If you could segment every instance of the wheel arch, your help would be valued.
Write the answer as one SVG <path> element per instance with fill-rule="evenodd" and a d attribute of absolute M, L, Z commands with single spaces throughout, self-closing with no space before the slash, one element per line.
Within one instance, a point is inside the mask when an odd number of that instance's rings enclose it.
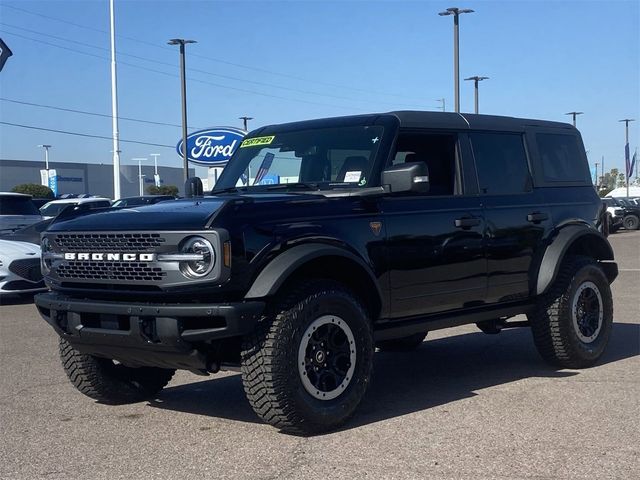
<path fill-rule="evenodd" d="M 371 269 L 362 258 L 341 247 L 316 243 L 309 243 L 290 248 L 276 257 L 262 269 L 244 298 L 249 299 L 263 298 L 275 295 L 284 287 L 303 278 L 320 278 L 336 280 L 354 291 L 364 304 L 373 321 L 379 316 L 382 306 L 382 293 L 378 283 Z"/>
<path fill-rule="evenodd" d="M 537 280 L 535 286 L 535 294 L 540 295 L 546 292 L 553 283 L 557 275 L 563 259 L 568 255 L 581 255 L 590 257 L 599 261 L 610 283 L 617 277 L 617 265 L 613 263 L 614 257 L 613 250 L 606 238 L 598 231 L 583 225 L 571 225 L 560 229 L 546 249 L 537 272 Z"/>

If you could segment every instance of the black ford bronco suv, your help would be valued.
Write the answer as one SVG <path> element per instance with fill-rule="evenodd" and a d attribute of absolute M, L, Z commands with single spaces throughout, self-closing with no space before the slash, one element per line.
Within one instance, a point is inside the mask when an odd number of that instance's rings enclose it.
<path fill-rule="evenodd" d="M 105 403 L 135 402 L 158 394 L 178 368 L 204 375 L 223 369 L 240 369 L 246 394 L 255 412 L 267 422 L 287 432 L 309 434 L 336 428 L 353 415 L 370 381 L 374 348 L 390 351 L 417 348 L 430 330 L 473 323 L 489 334 L 511 326 L 530 326 L 541 357 L 559 367 L 580 368 L 593 365 L 604 351 L 612 329 L 612 300 L 610 285 L 618 273 L 612 249 L 600 232 L 603 207 L 591 183 L 587 159 L 579 132 L 568 124 L 494 116 L 403 111 L 265 126 L 250 133 L 235 152 L 211 194 L 141 207 L 72 213 L 56 220 L 42 238 L 42 266 L 50 292 L 35 297 L 38 311 L 60 336 L 60 356 L 69 379 L 83 394 Z M 508 321 L 521 313 L 527 320 Z"/>

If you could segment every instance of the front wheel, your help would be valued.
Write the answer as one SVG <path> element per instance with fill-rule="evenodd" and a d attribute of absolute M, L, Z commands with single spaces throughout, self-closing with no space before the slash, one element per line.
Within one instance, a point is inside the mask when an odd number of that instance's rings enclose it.
<path fill-rule="evenodd" d="M 613 304 L 609 281 L 602 270 L 592 258 L 572 255 L 564 260 L 557 277 L 549 292 L 538 299 L 535 309 L 529 316 L 536 347 L 543 358 L 551 364 L 566 368 L 583 368 L 591 366 L 601 357 L 607 344 L 612 329 L 613 313 Z"/>
<path fill-rule="evenodd" d="M 59 342 L 60 357 L 65 371 L 72 384 L 82 393 L 100 402 L 110 404 L 121 404 L 138 402 L 151 398 L 163 389 L 168 383 L 174 374 L 175 370 L 152 367 L 145 367 L 135 368 L 116 363 L 112 360 L 80 353 L 66 340 L 61 338 Z"/>
<path fill-rule="evenodd" d="M 354 412 L 363 397 L 369 382 L 372 365 L 373 345 L 370 321 L 362 305 L 349 290 L 336 282 L 312 280 L 305 282 L 276 304 L 272 312 L 259 322 L 254 333 L 245 337 L 242 349 L 242 379 L 247 398 L 256 413 L 266 422 L 288 433 L 311 434 L 334 429 L 344 423 Z"/>
<path fill-rule="evenodd" d="M 640 226 L 640 219 L 635 215 L 628 215 L 624 217 L 623 222 L 623 226 L 624 226 L 626 230 L 637 230 Z"/>

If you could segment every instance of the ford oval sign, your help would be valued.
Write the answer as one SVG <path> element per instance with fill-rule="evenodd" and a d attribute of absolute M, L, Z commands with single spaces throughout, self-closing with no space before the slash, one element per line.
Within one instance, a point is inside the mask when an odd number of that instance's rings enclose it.
<path fill-rule="evenodd" d="M 189 161 L 202 165 L 217 167 L 224 167 L 234 152 L 239 145 L 246 134 L 244 130 L 232 127 L 216 127 L 191 133 L 187 138 L 187 156 Z M 181 139 L 176 147 L 178 153 L 182 158 L 182 146 L 183 142 Z"/>

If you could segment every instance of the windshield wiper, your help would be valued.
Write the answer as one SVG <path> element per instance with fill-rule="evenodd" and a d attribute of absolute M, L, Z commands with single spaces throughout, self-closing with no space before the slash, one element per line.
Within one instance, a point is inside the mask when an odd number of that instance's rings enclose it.
<path fill-rule="evenodd" d="M 222 189 L 216 190 L 215 188 L 211 191 L 211 195 L 214 195 L 222 193 L 228 193 L 239 192 L 239 189 L 243 188 L 246 192 L 246 187 L 239 187 L 234 186 L 230 187 L 227 187 Z"/>
<path fill-rule="evenodd" d="M 289 183 L 275 184 L 266 186 L 266 190 L 282 190 L 291 188 L 292 189 L 296 189 L 319 190 L 319 183 L 303 182 L 296 182 L 294 183 Z"/>

